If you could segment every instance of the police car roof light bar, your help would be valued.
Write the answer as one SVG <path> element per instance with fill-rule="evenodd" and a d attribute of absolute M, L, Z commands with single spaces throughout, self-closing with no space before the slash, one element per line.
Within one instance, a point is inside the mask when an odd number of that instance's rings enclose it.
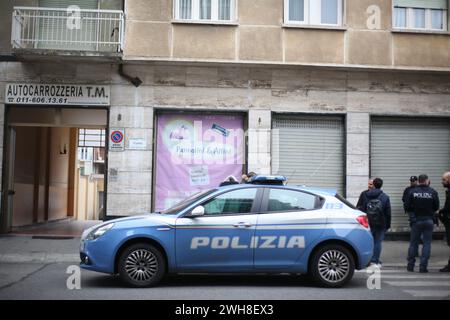
<path fill-rule="evenodd" d="M 265 185 L 283 185 L 286 181 L 286 177 L 280 175 L 274 176 L 276 175 L 256 175 L 251 178 L 250 183 L 254 184 Z"/>

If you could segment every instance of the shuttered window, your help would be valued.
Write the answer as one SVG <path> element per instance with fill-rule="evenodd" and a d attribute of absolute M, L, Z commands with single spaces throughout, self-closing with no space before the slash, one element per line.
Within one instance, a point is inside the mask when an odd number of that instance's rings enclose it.
<path fill-rule="evenodd" d="M 448 7 L 448 0 L 394 0 L 393 2 L 394 6 L 399 7 L 421 8 L 434 9 L 447 9 Z"/>
<path fill-rule="evenodd" d="M 86 14 L 86 19 L 82 24 L 83 29 L 81 33 L 75 29 L 72 30 L 67 28 L 67 15 L 56 12 L 52 12 L 42 12 L 43 17 L 39 21 L 39 39 L 52 39 L 52 41 L 40 41 L 37 48 L 64 50 L 95 50 L 95 44 L 79 44 L 82 40 L 91 42 L 95 42 L 95 38 L 97 35 L 97 21 L 94 19 L 98 16 L 95 12 Z M 77 6 L 81 9 L 98 9 L 98 0 L 39 0 L 39 6 L 43 8 L 61 8 L 66 9 L 70 6 Z M 67 41 L 71 41 L 73 43 L 67 43 Z"/>
<path fill-rule="evenodd" d="M 279 115 L 274 118 L 272 133 L 272 173 L 284 175 L 288 178 L 288 183 L 292 185 L 303 185 L 337 189 L 340 194 L 344 194 L 344 187 L 345 175 L 344 166 L 345 160 L 344 151 L 344 122 L 342 117 L 326 116 L 291 116 Z"/>
<path fill-rule="evenodd" d="M 393 25 L 395 28 L 406 29 L 429 30 L 438 30 L 442 31 L 447 29 L 447 20 L 448 0 L 394 0 L 393 3 L 394 7 L 393 10 Z"/>
<path fill-rule="evenodd" d="M 450 120 L 418 119 L 373 118 L 371 128 L 371 177 L 381 177 L 384 181 L 383 190 L 390 196 L 393 216 L 392 227 L 400 230 L 407 230 L 409 225 L 403 209 L 403 204 L 401 200 L 404 189 L 409 185 L 409 176 L 427 173 L 431 180 L 431 186 L 437 190 L 443 203 L 445 196 L 441 183 L 441 177 L 443 173 L 450 170 Z"/>

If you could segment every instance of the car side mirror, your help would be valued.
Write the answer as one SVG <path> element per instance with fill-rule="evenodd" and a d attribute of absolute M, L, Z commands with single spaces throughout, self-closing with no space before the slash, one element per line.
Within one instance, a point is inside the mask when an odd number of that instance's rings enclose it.
<path fill-rule="evenodd" d="M 200 206 L 195 207 L 191 212 L 189 216 L 192 217 L 196 217 L 203 216 L 205 213 L 205 208 L 203 206 L 199 205 Z"/>

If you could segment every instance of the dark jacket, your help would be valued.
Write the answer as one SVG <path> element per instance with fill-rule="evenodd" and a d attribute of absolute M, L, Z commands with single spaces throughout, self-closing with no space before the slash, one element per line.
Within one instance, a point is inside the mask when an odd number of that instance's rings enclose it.
<path fill-rule="evenodd" d="M 446 191 L 446 197 L 444 207 L 439 211 L 442 215 L 446 217 L 446 225 L 450 220 L 450 192 L 448 188 Z"/>
<path fill-rule="evenodd" d="M 362 198 L 361 205 L 358 209 L 364 212 L 366 212 L 368 202 L 373 199 L 378 199 L 382 202 L 385 224 L 385 228 L 386 230 L 390 229 L 391 225 L 391 207 L 390 200 L 389 196 L 384 193 L 381 189 L 379 189 L 373 188 L 375 189 L 368 190 L 365 192 L 361 193 Z"/>
<path fill-rule="evenodd" d="M 366 193 L 371 190 L 370 189 L 363 191 L 360 195 L 357 203 L 356 206 L 358 210 L 365 212 L 367 203 L 364 205 L 365 202 L 364 202 L 366 198 Z"/>
<path fill-rule="evenodd" d="M 407 186 L 409 187 L 405 188 L 403 193 L 402 200 L 405 213 L 409 212 L 408 211 L 406 205 L 407 199 L 411 190 L 415 188 L 415 186 Z"/>
<path fill-rule="evenodd" d="M 425 185 L 420 185 L 412 189 L 406 201 L 406 207 L 407 211 L 412 213 L 416 219 L 422 219 L 433 218 L 434 214 L 439 208 L 439 199 L 437 191 L 430 187 Z"/>

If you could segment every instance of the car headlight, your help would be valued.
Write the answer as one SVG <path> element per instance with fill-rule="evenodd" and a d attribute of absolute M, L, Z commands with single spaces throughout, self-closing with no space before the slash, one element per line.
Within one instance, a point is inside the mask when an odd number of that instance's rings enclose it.
<path fill-rule="evenodd" d="M 91 231 L 88 235 L 86 239 L 89 240 L 93 240 L 98 238 L 108 231 L 109 230 L 114 226 L 114 223 L 110 223 L 95 229 Z"/>

